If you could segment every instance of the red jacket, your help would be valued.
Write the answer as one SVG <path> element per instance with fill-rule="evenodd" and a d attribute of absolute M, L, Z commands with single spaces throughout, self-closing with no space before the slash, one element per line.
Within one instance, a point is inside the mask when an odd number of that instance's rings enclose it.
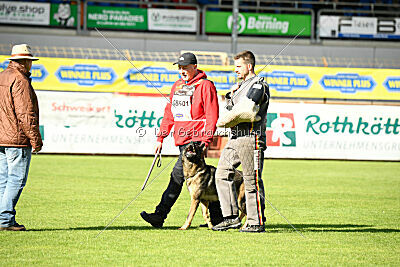
<path fill-rule="evenodd" d="M 181 79 L 175 82 L 171 88 L 171 92 L 169 96 L 170 102 L 168 102 L 165 108 L 164 115 L 159 131 L 157 141 L 162 142 L 165 137 L 168 136 L 173 126 L 175 126 L 174 133 L 175 144 L 177 146 L 186 144 L 192 141 L 199 141 L 203 142 L 207 145 L 211 142 L 216 128 L 216 124 L 219 114 L 219 109 L 217 93 L 214 83 L 206 79 L 206 73 L 198 69 L 198 74 L 191 80 L 186 83 Z M 179 91 L 185 84 L 195 86 L 193 94 L 190 98 L 191 105 L 190 114 L 193 120 L 187 121 L 175 121 L 171 110 L 171 105 L 175 92 Z M 173 105 L 172 109 L 176 109 Z"/>

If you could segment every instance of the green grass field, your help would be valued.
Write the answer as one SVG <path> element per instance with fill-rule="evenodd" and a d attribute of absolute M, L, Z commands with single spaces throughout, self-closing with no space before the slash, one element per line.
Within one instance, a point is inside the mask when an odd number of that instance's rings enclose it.
<path fill-rule="evenodd" d="M 100 231 L 138 194 L 152 160 L 148 157 L 70 156 L 40 155 L 33 157 L 27 185 L 17 206 L 17 220 L 28 228 L 28 232 L 0 232 L 1 266 L 41 265 L 99 265 L 202 266 L 231 266 L 248 265 L 252 266 L 283 265 L 400 265 L 400 162 L 362 162 L 287 160 L 266 160 L 263 174 L 267 199 L 286 216 L 305 237 L 295 232 L 272 207 L 267 204 L 267 232 L 262 234 L 240 233 L 235 230 L 224 232 L 214 232 L 197 226 L 204 222 L 198 210 L 190 230 L 184 231 L 176 230 L 184 223 L 189 207 L 189 193 L 185 188 L 168 218 L 163 229 L 154 229 L 142 221 L 139 214 L 142 210 L 153 211 L 168 181 L 172 164 L 122 213 L 106 231 L 96 238 Z M 163 166 L 167 165 L 173 158 L 164 157 Z M 207 159 L 210 164 L 216 165 L 217 159 Z M 153 177 L 162 169 L 155 169 Z"/>

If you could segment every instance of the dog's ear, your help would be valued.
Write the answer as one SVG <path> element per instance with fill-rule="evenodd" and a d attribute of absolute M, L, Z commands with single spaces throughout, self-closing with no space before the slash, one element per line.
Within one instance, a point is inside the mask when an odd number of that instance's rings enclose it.
<path fill-rule="evenodd" d="M 202 150 L 200 151 L 204 151 L 205 147 L 205 143 L 201 142 L 200 146 L 198 147 Z"/>
<path fill-rule="evenodd" d="M 201 151 L 202 158 L 205 158 L 207 155 L 207 148 L 206 144 L 202 142 L 199 147 L 200 147 L 200 151 Z"/>

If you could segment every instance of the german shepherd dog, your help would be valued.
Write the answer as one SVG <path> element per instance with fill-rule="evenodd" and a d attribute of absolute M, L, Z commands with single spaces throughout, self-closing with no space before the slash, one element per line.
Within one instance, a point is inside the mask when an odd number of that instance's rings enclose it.
<path fill-rule="evenodd" d="M 216 188 L 215 177 L 216 167 L 205 164 L 204 153 L 204 144 L 199 145 L 197 142 L 190 142 L 182 152 L 183 171 L 186 182 L 191 198 L 191 204 L 187 218 L 180 230 L 186 230 L 191 224 L 199 204 L 201 204 L 202 210 L 202 214 L 210 230 L 213 227 L 208 210 L 209 202 L 218 201 L 217 189 Z M 234 182 L 238 199 L 239 208 L 241 212 L 240 219 L 242 219 L 245 215 L 245 193 L 242 172 L 236 171 L 234 178 Z"/>

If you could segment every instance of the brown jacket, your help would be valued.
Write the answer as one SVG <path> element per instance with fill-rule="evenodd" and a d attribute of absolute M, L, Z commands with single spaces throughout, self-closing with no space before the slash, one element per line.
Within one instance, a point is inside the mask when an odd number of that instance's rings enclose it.
<path fill-rule="evenodd" d="M 39 110 L 37 97 L 31 85 L 30 73 L 26 71 L 24 67 L 18 63 L 11 60 L 7 68 L 7 69 L 0 73 L 0 146 L 19 147 L 26 147 L 31 146 L 36 150 L 40 150 L 43 144 L 39 128 Z"/>

